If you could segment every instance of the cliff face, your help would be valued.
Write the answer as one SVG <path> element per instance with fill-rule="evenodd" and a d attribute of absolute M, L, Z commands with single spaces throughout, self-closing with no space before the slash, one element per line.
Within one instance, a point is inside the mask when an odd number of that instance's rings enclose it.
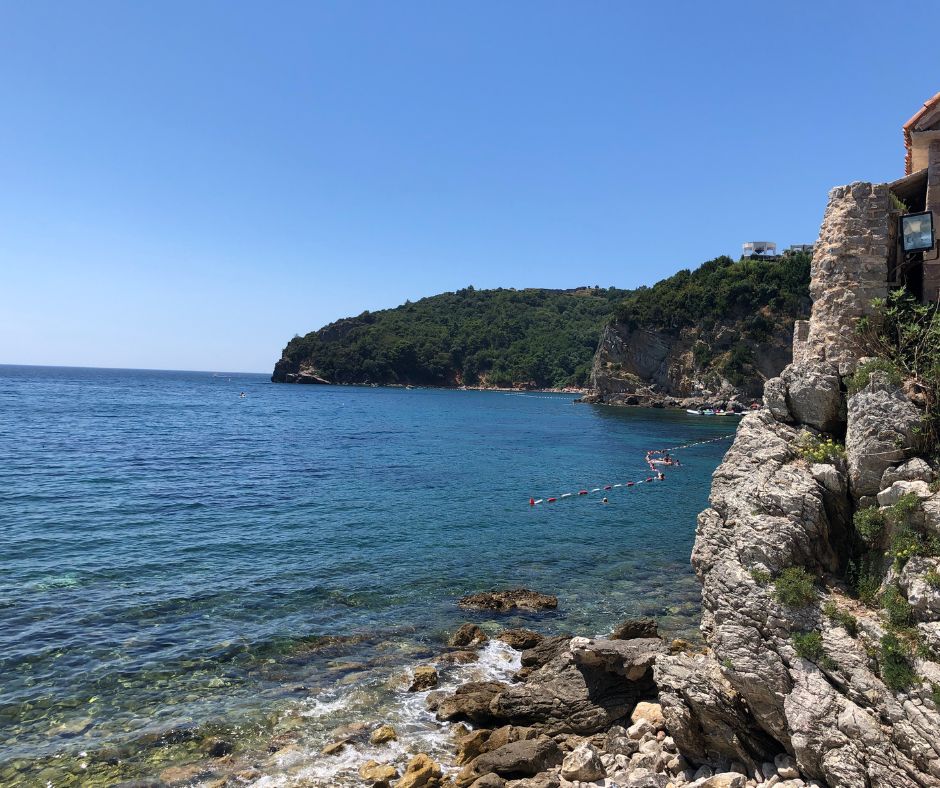
<path fill-rule="evenodd" d="M 937 570 L 940 565 L 940 495 L 933 484 L 938 471 L 916 455 L 924 414 L 889 375 L 862 367 L 853 321 L 871 311 L 870 297 L 884 294 L 891 216 L 887 187 L 858 183 L 832 190 L 813 264 L 813 311 L 808 325 L 797 326 L 795 361 L 766 386 L 764 411 L 745 416 L 727 456 L 714 475 L 709 508 L 700 514 L 692 562 L 703 589 L 703 633 L 712 651 L 691 674 L 683 656 L 657 659 L 656 678 L 667 726 L 679 745 L 707 762 L 729 757 L 752 764 L 767 758 L 766 736 L 792 756 L 801 774 L 830 786 L 913 788 L 940 785 L 940 593 Z M 861 368 L 864 385 L 848 394 L 845 377 Z M 844 452 L 824 442 L 822 432 L 845 441 Z M 853 525 L 853 513 L 866 512 L 857 522 L 879 523 L 880 530 Z M 720 724 L 722 736 L 705 735 Z"/>
<path fill-rule="evenodd" d="M 704 403 L 732 403 L 745 404 L 761 396 L 765 381 L 777 375 L 791 360 L 792 320 L 777 321 L 760 339 L 748 343 L 751 352 L 741 361 L 735 358 L 736 346 L 746 332 L 743 326 L 734 321 L 720 323 L 708 329 L 701 326 L 691 327 L 672 332 L 613 323 L 605 327 L 592 364 L 590 401 L 618 405 L 696 405 Z"/>

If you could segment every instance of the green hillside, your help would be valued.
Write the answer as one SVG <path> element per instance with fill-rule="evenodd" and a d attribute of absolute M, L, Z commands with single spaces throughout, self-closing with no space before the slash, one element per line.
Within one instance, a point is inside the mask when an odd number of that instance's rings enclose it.
<path fill-rule="evenodd" d="M 459 291 L 437 295 L 390 309 L 341 320 L 289 342 L 272 376 L 275 381 L 290 380 L 289 376 L 306 370 L 332 383 L 393 383 L 427 385 L 484 385 L 505 386 L 517 384 L 551 387 L 586 384 L 591 362 L 602 328 L 628 291 L 616 289 L 582 288 L 573 290 L 513 289 L 479 290 L 469 287 Z"/>

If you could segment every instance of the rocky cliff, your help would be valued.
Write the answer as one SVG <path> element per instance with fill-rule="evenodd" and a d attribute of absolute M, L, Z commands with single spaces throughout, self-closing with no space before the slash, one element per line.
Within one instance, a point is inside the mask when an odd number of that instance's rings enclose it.
<path fill-rule="evenodd" d="M 770 331 L 752 344 L 756 351 L 749 354 L 744 366 L 728 372 L 728 363 L 746 329 L 734 322 L 720 324 L 709 329 L 692 327 L 673 332 L 613 323 L 605 327 L 591 369 L 591 394 L 585 400 L 607 404 L 639 405 L 696 406 L 707 403 L 744 404 L 762 396 L 764 382 L 778 374 L 792 360 L 791 340 L 793 320 L 774 324 Z"/>
<path fill-rule="evenodd" d="M 872 312 L 871 298 L 885 294 L 886 257 L 892 221 L 887 187 L 859 183 L 832 190 L 813 264 L 814 307 L 808 327 L 798 329 L 796 361 L 767 384 L 765 411 L 744 417 L 733 445 L 714 476 L 709 508 L 700 515 L 692 561 L 703 588 L 703 633 L 712 652 L 703 670 L 717 679 L 697 708 L 690 698 L 703 679 L 689 677 L 681 659 L 658 659 L 656 671 L 667 727 L 697 753 L 754 762 L 764 756 L 753 735 L 756 729 L 792 755 L 801 774 L 831 786 L 940 786 L 940 575 L 940 494 L 933 483 L 937 471 L 920 457 L 924 413 L 893 377 L 865 362 L 853 321 Z M 725 720 L 730 736 L 705 741 L 695 730 L 704 718 Z"/>
<path fill-rule="evenodd" d="M 717 259 L 631 294 L 619 307 L 613 320 L 605 327 L 592 362 L 591 391 L 584 401 L 618 405 L 697 406 L 704 404 L 745 404 L 761 396 L 765 381 L 776 376 L 791 360 L 794 322 L 808 315 L 809 257 L 801 253 L 777 261 Z"/>

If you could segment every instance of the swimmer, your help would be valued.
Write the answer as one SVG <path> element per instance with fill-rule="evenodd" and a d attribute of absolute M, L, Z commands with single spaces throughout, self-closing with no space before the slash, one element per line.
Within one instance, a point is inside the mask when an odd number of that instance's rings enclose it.
<path fill-rule="evenodd" d="M 602 499 L 602 503 L 606 505 L 607 504 L 609 503 L 607 496 Z"/>

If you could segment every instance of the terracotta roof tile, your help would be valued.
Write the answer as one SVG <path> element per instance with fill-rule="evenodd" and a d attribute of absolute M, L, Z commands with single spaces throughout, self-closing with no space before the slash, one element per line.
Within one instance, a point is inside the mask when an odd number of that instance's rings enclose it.
<path fill-rule="evenodd" d="M 909 176 L 912 172 L 912 131 L 914 127 L 921 118 L 936 107 L 940 102 L 940 91 L 923 104 L 922 108 L 903 125 L 904 140 L 906 152 L 905 161 L 905 174 Z"/>

